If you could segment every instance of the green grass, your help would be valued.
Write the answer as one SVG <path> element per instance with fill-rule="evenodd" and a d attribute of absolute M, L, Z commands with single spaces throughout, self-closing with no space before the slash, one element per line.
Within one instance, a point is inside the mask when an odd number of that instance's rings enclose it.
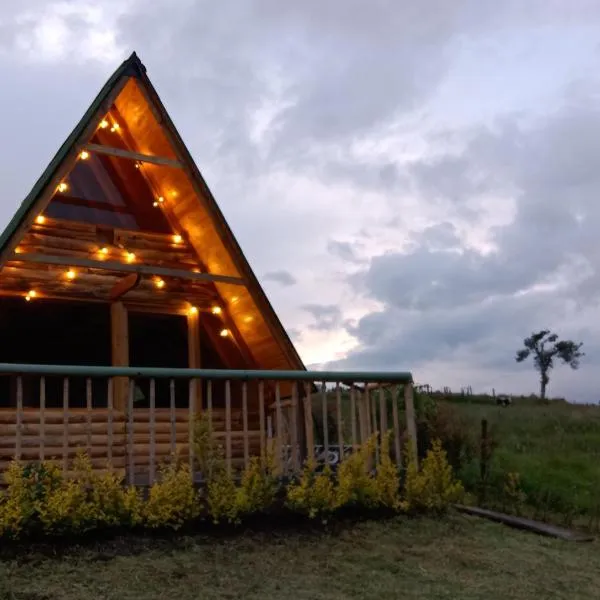
<path fill-rule="evenodd" d="M 563 513 L 568 521 L 569 515 L 583 517 L 591 521 L 600 515 L 600 407 L 569 404 L 562 401 L 552 401 L 546 404 L 527 399 L 516 400 L 512 406 L 500 407 L 489 401 L 484 403 L 480 397 L 474 402 L 453 400 L 449 403 L 476 446 L 479 440 L 481 419 L 487 419 L 492 437 L 497 445 L 493 453 L 491 469 L 498 491 L 503 475 L 509 472 L 519 473 L 523 491 L 527 496 L 529 504 L 535 506 L 543 504 L 546 511 Z M 461 474 L 471 486 L 478 477 L 478 459 L 474 459 Z"/>
<path fill-rule="evenodd" d="M 554 540 L 516 531 L 478 519 L 454 516 L 441 521 L 399 518 L 391 521 L 361 523 L 332 534 L 315 533 L 245 534 L 230 539 L 183 538 L 177 542 L 145 541 L 133 545 L 105 544 L 94 549 L 80 549 L 59 558 L 49 558 L 31 553 L 19 560 L 0 562 L 0 598 L 8 600 L 69 600 L 82 599 L 149 600 L 162 598 L 193 599 L 269 599 L 294 598 L 299 600 L 369 598 L 486 599 L 595 598 L 600 585 L 600 548 L 596 542 L 578 544 Z"/>

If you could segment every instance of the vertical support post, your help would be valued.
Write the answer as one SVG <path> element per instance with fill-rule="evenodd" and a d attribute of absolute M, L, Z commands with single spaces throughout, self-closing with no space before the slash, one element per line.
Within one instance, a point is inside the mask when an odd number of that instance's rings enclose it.
<path fill-rule="evenodd" d="M 324 449 L 325 463 L 327 464 L 329 453 L 329 440 L 328 407 L 327 394 L 326 383 L 327 382 L 323 381 L 321 387 L 322 418 L 323 436 L 323 443 Z"/>
<path fill-rule="evenodd" d="M 39 412 L 40 418 L 40 425 L 39 423 L 40 431 L 39 461 L 45 461 L 45 419 L 46 397 L 45 377 L 42 376 L 40 379 L 40 408 Z"/>
<path fill-rule="evenodd" d="M 133 407 L 135 384 L 134 378 L 129 380 L 128 386 L 129 388 L 128 394 L 127 411 L 127 421 L 128 425 L 127 430 L 127 449 L 128 463 L 127 476 L 129 485 L 134 485 L 134 455 L 133 430 L 134 426 L 133 417 Z"/>
<path fill-rule="evenodd" d="M 190 472 L 192 473 L 192 478 L 194 478 L 194 435 L 195 415 L 196 399 L 197 401 L 195 381 L 190 379 L 189 383 L 188 400 L 188 456 Z"/>
<path fill-rule="evenodd" d="M 387 412 L 386 408 L 384 390 L 382 385 L 380 384 L 378 389 L 379 393 L 379 399 L 380 421 L 380 432 L 382 436 L 387 434 L 388 430 L 387 419 Z"/>
<path fill-rule="evenodd" d="M 356 393 L 358 396 L 358 407 L 359 421 L 360 439 L 360 443 L 364 444 L 367 440 L 369 436 L 369 429 L 368 424 L 369 418 L 368 403 L 368 391 L 365 386 L 364 394 L 361 395 L 360 388 L 356 387 Z"/>
<path fill-rule="evenodd" d="M 107 455 L 109 471 L 111 472 L 114 470 L 113 459 L 113 450 L 114 428 L 113 392 L 113 380 L 108 377 L 107 384 Z"/>
<path fill-rule="evenodd" d="M 266 444 L 265 421 L 265 414 L 264 391 L 264 381 L 259 381 L 258 385 L 259 407 L 259 417 L 260 439 L 260 453 L 263 460 L 266 458 Z"/>
<path fill-rule="evenodd" d="M 396 463 L 400 467 L 402 459 L 401 438 L 398 409 L 399 393 L 399 386 L 394 386 L 391 391 L 390 396 L 392 403 L 392 414 L 394 434 L 394 440 Z"/>
<path fill-rule="evenodd" d="M 353 449 L 353 453 L 357 448 L 357 434 L 356 411 L 356 407 L 355 388 L 353 382 L 350 385 L 350 399 L 351 421 L 352 443 Z"/>
<path fill-rule="evenodd" d="M 298 390 L 296 382 L 292 382 L 292 391 L 290 415 L 290 434 L 291 456 L 291 467 L 294 474 L 298 473 L 300 469 L 299 451 L 298 444 Z"/>
<path fill-rule="evenodd" d="M 194 313 L 189 313 L 187 318 L 188 332 L 188 366 L 192 369 L 197 369 L 201 368 L 200 342 L 200 315 L 198 311 Z M 194 413 L 199 414 L 202 409 L 202 382 L 194 378 L 191 382 L 190 393 L 192 396 L 194 404 Z"/>
<path fill-rule="evenodd" d="M 175 406 L 176 408 L 175 389 L 175 383 L 174 379 L 171 379 L 169 384 L 170 398 L 170 403 L 169 401 L 170 409 L 170 451 L 172 461 L 175 457 L 176 449 L 176 413 Z"/>
<path fill-rule="evenodd" d="M 16 393 L 16 403 L 17 407 L 16 422 L 16 442 L 15 457 L 17 461 L 21 461 L 22 447 L 22 433 L 23 425 L 22 427 L 23 413 L 23 387 L 22 378 L 19 374 L 16 379 L 17 390 Z"/>
<path fill-rule="evenodd" d="M 232 467 L 232 443 L 231 420 L 231 384 L 230 380 L 225 380 L 225 410 L 226 456 L 227 473 L 231 473 Z"/>
<path fill-rule="evenodd" d="M 311 383 L 307 382 L 305 385 L 305 397 L 303 402 L 304 406 L 305 435 L 307 455 L 307 460 L 313 463 L 315 458 L 314 447 L 314 433 L 312 409 Z"/>
<path fill-rule="evenodd" d="M 92 380 L 88 377 L 86 380 L 86 449 L 88 457 L 91 459 L 92 431 Z"/>
<path fill-rule="evenodd" d="M 127 310 L 122 302 L 118 301 L 111 304 L 111 340 L 112 362 L 112 366 L 129 366 L 129 344 L 128 315 Z M 128 391 L 129 386 L 127 377 L 116 377 L 114 383 L 114 406 L 119 411 L 125 411 L 128 403 Z"/>
<path fill-rule="evenodd" d="M 339 449 L 339 461 L 342 462 L 344 458 L 344 435 L 343 426 L 342 407 L 342 403 L 340 383 L 336 381 L 336 410 L 337 432 L 337 441 Z"/>
<path fill-rule="evenodd" d="M 249 440 L 248 419 L 247 386 L 247 382 L 243 380 L 242 385 L 242 408 L 243 430 L 243 440 L 244 462 L 244 467 L 247 468 L 249 464 Z"/>
<path fill-rule="evenodd" d="M 283 419 L 281 401 L 280 381 L 275 381 L 275 391 L 276 427 L 276 435 L 274 447 L 275 455 L 275 464 L 280 475 L 283 475 L 287 465 L 286 466 L 287 461 L 284 462 L 284 442 Z"/>
<path fill-rule="evenodd" d="M 68 471 L 69 461 L 68 453 L 69 449 L 68 431 L 69 429 L 69 380 L 66 376 L 63 380 L 63 446 L 62 450 L 63 458 L 63 475 L 66 475 Z"/>
<path fill-rule="evenodd" d="M 155 406 L 156 402 L 155 395 L 156 397 L 155 388 L 155 379 L 151 377 L 150 382 L 149 423 L 150 436 L 149 443 L 149 484 L 152 485 L 155 479 L 156 469 L 155 463 L 156 455 L 155 437 L 156 421 Z"/>
<path fill-rule="evenodd" d="M 404 394 L 406 418 L 406 425 L 408 434 L 413 452 L 414 460 L 418 462 L 417 447 L 417 436 L 414 403 L 413 386 L 412 382 L 404 383 Z"/>

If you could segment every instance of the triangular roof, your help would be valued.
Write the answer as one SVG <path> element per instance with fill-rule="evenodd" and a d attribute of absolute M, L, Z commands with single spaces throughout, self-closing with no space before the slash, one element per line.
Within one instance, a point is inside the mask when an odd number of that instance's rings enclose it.
<path fill-rule="evenodd" d="M 229 326 L 234 329 L 237 340 L 250 355 L 250 366 L 265 369 L 305 369 L 302 362 L 242 252 L 216 202 L 149 79 L 144 66 L 134 52 L 112 75 L 31 190 L 0 237 L 0 289 L 6 272 L 33 264 L 43 264 L 50 268 L 65 267 L 70 259 L 41 252 L 19 251 L 19 244 L 34 244 L 31 240 L 47 234 L 40 223 L 45 219 L 39 215 L 49 215 L 50 221 L 72 227 L 64 210 L 66 198 L 59 198 L 61 182 L 81 168 L 81 157 L 100 156 L 105 161 L 127 161 L 127 165 L 144 166 L 143 175 L 152 191 L 161 202 L 162 221 L 175 232 L 185 234 L 185 244 L 202 265 L 202 270 L 164 267 L 162 260 L 152 266 L 136 262 L 106 260 L 101 266 L 96 257 L 73 259 L 77 268 L 83 269 L 89 274 L 115 270 L 123 274 L 136 273 L 143 278 L 174 275 L 174 281 L 186 281 L 210 287 L 219 299 Z M 109 122 L 122 124 L 121 135 L 113 138 L 115 143 L 97 143 L 106 136 L 102 129 Z M 84 233 L 89 236 L 91 227 L 100 237 L 102 226 L 91 218 Z M 115 224 L 109 224 L 109 230 L 128 230 Z M 110 210 L 126 212 L 130 209 L 114 207 Z M 124 232 L 131 239 L 136 238 L 135 232 Z M 70 201 L 76 205 L 85 201 L 75 198 Z M 126 133 L 132 143 L 122 142 Z"/>

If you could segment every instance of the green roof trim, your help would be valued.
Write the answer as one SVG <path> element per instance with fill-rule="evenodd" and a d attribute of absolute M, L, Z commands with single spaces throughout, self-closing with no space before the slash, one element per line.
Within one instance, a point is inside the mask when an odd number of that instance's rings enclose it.
<path fill-rule="evenodd" d="M 105 100 L 116 82 L 123 76 L 134 76 L 139 77 L 145 69 L 134 51 L 131 56 L 119 66 L 103 87 L 81 119 L 77 124 L 69 136 L 61 146 L 33 187 L 21 204 L 0 236 L 0 252 L 2 252 L 35 203 L 38 197 L 48 184 L 57 169 L 90 122 L 95 113 Z"/>

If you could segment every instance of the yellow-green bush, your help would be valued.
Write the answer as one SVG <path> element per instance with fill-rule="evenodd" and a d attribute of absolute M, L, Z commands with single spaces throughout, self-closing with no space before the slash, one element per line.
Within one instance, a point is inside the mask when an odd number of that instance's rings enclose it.
<path fill-rule="evenodd" d="M 286 490 L 286 505 L 293 510 L 307 515 L 312 519 L 319 517 L 324 523 L 337 506 L 337 499 L 334 481 L 330 468 L 326 466 L 322 473 L 315 473 L 315 462 L 307 461 L 298 482 L 290 483 Z"/>
<path fill-rule="evenodd" d="M 407 467 L 402 508 L 409 511 L 428 511 L 440 514 L 446 511 L 452 503 L 460 501 L 464 493 L 463 485 L 454 478 L 452 469 L 448 462 L 446 455 L 439 440 L 434 440 L 423 461 L 420 470 L 415 459 L 409 439 L 405 448 L 405 455 L 407 459 Z"/>
<path fill-rule="evenodd" d="M 264 459 L 257 457 L 252 457 L 248 465 L 244 470 L 242 474 L 240 486 L 237 490 L 236 497 L 238 507 L 241 514 L 261 513 L 273 506 L 279 488 L 278 479 L 275 475 L 275 467 L 272 453 L 268 453 Z"/>
<path fill-rule="evenodd" d="M 358 450 L 343 461 L 337 469 L 337 482 L 334 508 L 339 508 L 350 505 L 372 508 L 377 505 L 377 491 L 374 477 L 370 471 L 377 442 L 376 434 L 367 440 Z"/>
<path fill-rule="evenodd" d="M 150 488 L 147 500 L 142 509 L 143 523 L 152 528 L 169 527 L 176 529 L 199 516 L 201 509 L 198 494 L 194 486 L 191 471 L 188 465 L 173 461 L 159 469 L 159 478 Z"/>
<path fill-rule="evenodd" d="M 374 486 L 377 505 L 381 507 L 396 510 L 400 509 L 400 479 L 398 467 L 392 460 L 390 454 L 390 443 L 391 431 L 382 436 L 380 448 L 380 462 L 377 466 L 376 473 L 374 479 Z"/>

